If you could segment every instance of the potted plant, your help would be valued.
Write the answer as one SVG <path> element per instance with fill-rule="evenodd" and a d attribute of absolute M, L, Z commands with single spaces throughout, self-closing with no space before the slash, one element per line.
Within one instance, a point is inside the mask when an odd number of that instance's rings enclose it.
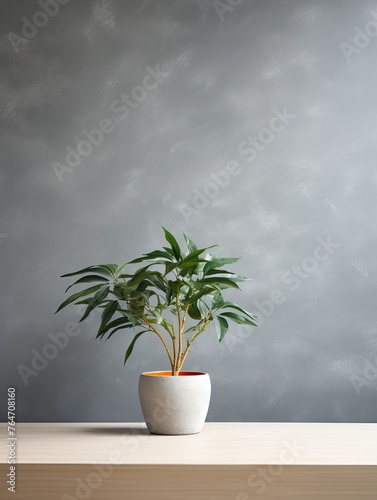
<path fill-rule="evenodd" d="M 71 295 L 59 307 L 56 313 L 71 303 L 86 305 L 81 322 L 96 308 L 103 309 L 96 339 L 109 339 L 118 331 L 128 329 L 132 338 L 125 353 L 124 364 L 128 360 L 138 339 L 144 334 L 151 333 L 157 336 L 166 352 L 169 362 L 169 370 L 142 373 L 139 380 L 139 397 L 144 417 L 150 432 L 157 434 L 190 434 L 201 432 L 208 410 L 211 390 L 209 374 L 202 372 L 190 372 L 181 370 L 194 342 L 213 323 L 220 343 L 227 332 L 229 321 L 241 324 L 256 326 L 257 316 L 248 312 L 238 305 L 223 298 L 223 290 L 230 288 L 239 289 L 238 283 L 247 279 L 225 269 L 226 265 L 236 262 L 238 258 L 217 257 L 207 251 L 217 245 L 199 248 L 184 234 L 187 251 L 181 249 L 176 238 L 163 227 L 168 246 L 150 252 L 120 266 L 113 264 L 94 265 L 72 273 L 66 274 L 61 277 L 83 276 L 67 288 L 66 292 L 74 285 L 93 283 L 90 287 Z M 137 264 L 143 264 L 132 272 L 127 269 Z"/>

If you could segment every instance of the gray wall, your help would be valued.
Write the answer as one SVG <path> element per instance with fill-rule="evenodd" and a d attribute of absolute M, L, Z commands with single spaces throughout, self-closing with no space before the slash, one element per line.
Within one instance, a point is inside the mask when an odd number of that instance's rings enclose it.
<path fill-rule="evenodd" d="M 165 355 L 155 338 L 142 337 L 126 369 L 122 365 L 128 337 L 125 333 L 104 344 L 94 341 L 99 314 L 91 316 L 57 353 L 46 347 L 56 335 L 78 322 L 79 312 L 73 307 L 54 317 L 53 312 L 64 297 L 65 282 L 58 275 L 92 264 L 126 261 L 163 243 L 161 224 L 178 234 L 185 232 L 201 245 L 221 243 L 221 255 L 244 256 L 234 269 L 253 278 L 241 295 L 228 295 L 261 316 L 259 329 L 232 329 L 222 345 L 212 330 L 197 343 L 185 368 L 209 371 L 214 386 L 209 421 L 375 421 L 377 408 L 376 227 L 376 106 L 377 4 L 366 0 L 321 2 L 292 0 L 164 1 L 81 0 L 49 5 L 46 15 L 35 0 L 2 0 L 0 51 L 1 91 L 0 197 L 1 321 L 1 419 L 5 419 L 6 387 L 17 387 L 19 421 L 141 421 L 136 382 L 141 371 L 167 368 Z M 94 147 L 79 141 L 101 125 L 107 133 L 93 133 Z M 36 365 L 35 352 L 56 357 Z M 78 147 L 82 157 L 67 152 Z"/>

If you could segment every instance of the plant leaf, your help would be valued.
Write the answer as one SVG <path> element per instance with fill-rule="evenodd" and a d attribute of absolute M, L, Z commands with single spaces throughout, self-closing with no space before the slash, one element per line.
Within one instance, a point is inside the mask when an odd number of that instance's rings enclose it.
<path fill-rule="evenodd" d="M 199 299 L 197 302 L 198 309 L 199 309 L 201 313 L 201 317 L 202 319 L 206 317 L 208 314 L 209 309 L 207 305 L 204 301 L 205 300 Z"/>
<path fill-rule="evenodd" d="M 101 317 L 101 323 L 99 329 L 101 330 L 111 319 L 117 310 L 119 305 L 119 301 L 110 301 L 106 306 L 103 311 Z"/>
<path fill-rule="evenodd" d="M 218 338 L 219 342 L 221 342 L 227 332 L 228 328 L 228 323 L 226 319 L 221 317 L 222 316 L 215 316 L 213 319 L 215 328 Z"/>
<path fill-rule="evenodd" d="M 129 262 L 129 264 L 138 263 L 145 261 L 157 259 L 163 259 L 171 261 L 171 255 L 168 251 L 157 250 L 144 254 L 143 255 L 143 256 L 133 260 Z"/>
<path fill-rule="evenodd" d="M 183 234 L 187 247 L 189 251 L 189 252 L 193 252 L 197 250 L 197 246 L 193 243 L 187 235 Z"/>
<path fill-rule="evenodd" d="M 167 287 L 166 296 L 166 301 L 168 305 L 170 305 L 173 297 L 174 295 L 174 290 L 169 286 Z"/>
<path fill-rule="evenodd" d="M 176 281 L 169 280 L 168 282 L 169 286 L 173 289 L 175 293 L 180 293 L 180 288 L 185 284 L 180 280 L 174 280 Z"/>
<path fill-rule="evenodd" d="M 149 281 L 157 288 L 165 293 L 166 293 L 167 288 L 167 284 L 166 281 L 163 276 L 159 273 L 159 274 L 152 275 L 148 277 L 148 281 Z"/>
<path fill-rule="evenodd" d="M 223 307 L 224 301 L 223 296 L 222 298 L 221 292 L 217 291 L 216 291 L 213 296 L 212 303 L 212 309 L 217 309 L 221 307 Z"/>
<path fill-rule="evenodd" d="M 221 267 L 227 264 L 233 263 L 239 260 L 241 258 L 222 258 L 210 256 L 210 258 L 206 257 L 209 261 L 204 267 L 203 272 L 205 273 L 212 269 L 219 267 Z"/>
<path fill-rule="evenodd" d="M 169 252 L 160 250 L 156 250 L 145 254 L 148 258 L 149 259 L 163 258 L 164 259 L 171 260 L 171 255 Z"/>
<path fill-rule="evenodd" d="M 118 273 L 118 265 L 114 264 L 103 264 L 99 266 L 106 269 L 110 272 L 109 273 L 114 277 L 116 277 Z"/>
<path fill-rule="evenodd" d="M 105 341 L 106 343 L 109 338 L 118 331 L 120 330 L 124 330 L 126 328 L 131 328 L 131 323 L 129 327 L 123 326 L 119 326 L 121 327 L 116 328 L 109 333 Z M 101 340 L 104 337 L 105 333 L 104 333 L 102 334 L 101 335 Z"/>
<path fill-rule="evenodd" d="M 136 334 L 132 341 L 131 342 L 126 352 L 124 360 L 124 366 L 132 353 L 134 346 L 137 340 L 141 335 L 150 330 L 145 330 Z"/>
<path fill-rule="evenodd" d="M 72 287 L 77 284 L 83 283 L 96 282 L 100 281 L 101 282 L 108 282 L 108 279 L 103 276 L 95 275 L 88 275 L 90 276 L 85 276 L 79 279 L 68 287 L 65 291 L 65 293 Z"/>
<path fill-rule="evenodd" d="M 92 310 L 100 304 L 107 296 L 110 290 L 110 286 L 102 286 L 95 294 L 85 310 L 84 314 L 80 320 L 81 323 L 89 314 L 90 314 Z"/>
<path fill-rule="evenodd" d="M 178 267 L 181 267 L 184 263 L 189 261 L 194 260 L 198 261 L 197 257 L 201 254 L 206 250 L 215 246 L 217 245 L 213 245 L 211 246 L 198 249 L 188 254 L 184 259 L 179 262 Z M 208 260 L 207 259 L 203 259 L 200 261 L 204 262 L 208 262 Z"/>
<path fill-rule="evenodd" d="M 81 305 L 83 304 L 88 305 L 91 299 L 92 298 L 87 298 L 80 301 L 76 302 L 75 301 L 75 305 Z"/>
<path fill-rule="evenodd" d="M 238 285 L 234 282 L 232 278 L 218 277 L 210 277 L 208 278 L 203 278 L 200 282 L 200 283 L 211 284 L 219 288 L 224 288 L 222 287 L 230 288 L 228 287 L 239 289 Z"/>
<path fill-rule="evenodd" d="M 186 269 L 191 267 L 195 267 L 201 262 L 208 262 L 204 259 L 200 259 L 199 258 L 195 259 L 187 261 L 183 261 L 178 264 L 177 267 L 181 269 Z"/>
<path fill-rule="evenodd" d="M 202 289 L 192 296 L 182 300 L 181 302 L 184 304 L 191 304 L 195 302 L 203 296 L 213 291 L 209 288 L 202 288 Z"/>
<path fill-rule="evenodd" d="M 164 232 L 166 241 L 170 244 L 175 258 L 178 260 L 181 259 L 181 251 L 178 243 L 174 236 L 166 229 L 163 227 Z"/>
<path fill-rule="evenodd" d="M 182 333 L 186 334 L 189 333 L 193 331 L 198 331 L 199 327 L 198 329 L 198 325 L 196 325 L 191 327 L 187 329 L 184 329 L 186 330 Z"/>
<path fill-rule="evenodd" d="M 258 326 L 254 321 L 246 317 L 237 314 L 232 312 L 221 312 L 221 317 L 225 317 L 230 319 L 239 324 L 245 324 L 247 325 Z"/>
<path fill-rule="evenodd" d="M 240 276 L 230 271 L 221 269 L 211 269 L 206 272 L 207 277 L 208 276 L 214 275 L 218 274 L 227 275 L 230 277 L 239 278 L 242 280 L 246 280 L 245 279 Z"/>
<path fill-rule="evenodd" d="M 127 313 L 127 316 L 120 317 L 112 321 L 101 328 L 101 330 L 100 328 L 96 337 L 97 338 L 101 336 L 111 329 L 119 327 L 126 328 L 131 328 L 132 324 Z"/>
<path fill-rule="evenodd" d="M 90 266 L 88 267 L 75 272 L 70 273 L 62 275 L 61 277 L 67 277 L 74 276 L 79 274 L 83 274 L 91 272 L 102 274 L 106 275 L 110 277 L 114 277 L 114 271 L 115 273 L 118 267 L 114 264 L 102 264 L 104 265 Z"/>
<path fill-rule="evenodd" d="M 247 311 L 238 305 L 234 303 L 227 301 L 221 305 L 221 308 L 232 308 L 241 312 L 252 319 L 258 319 L 258 315 L 252 314 Z"/>
<path fill-rule="evenodd" d="M 201 320 L 202 318 L 201 312 L 196 303 L 195 302 L 191 304 L 188 309 L 188 314 L 192 319 L 197 320 Z"/>
<path fill-rule="evenodd" d="M 118 284 L 114 286 L 113 290 L 111 293 L 117 298 L 121 300 L 129 300 L 130 296 L 130 295 L 134 293 L 137 285 L 131 286 L 126 283 L 118 283 Z"/>
<path fill-rule="evenodd" d="M 76 293 L 67 298 L 58 308 L 55 313 L 55 314 L 69 304 L 77 300 L 78 298 L 83 297 L 99 290 L 103 285 L 97 285 L 95 286 L 94 286 Z"/>
<path fill-rule="evenodd" d="M 165 267 L 165 271 L 164 276 L 165 276 L 171 272 L 171 271 L 177 267 L 177 263 L 173 262 L 168 262 L 170 263 L 166 263 Z"/>

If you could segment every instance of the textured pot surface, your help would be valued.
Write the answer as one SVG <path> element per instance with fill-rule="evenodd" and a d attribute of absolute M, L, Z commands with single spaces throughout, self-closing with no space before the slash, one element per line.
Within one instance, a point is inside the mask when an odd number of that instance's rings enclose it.
<path fill-rule="evenodd" d="M 179 376 L 172 376 L 171 372 L 162 371 L 158 372 L 147 372 L 140 375 L 139 382 L 139 398 L 145 421 L 150 432 L 156 434 L 177 435 L 198 433 L 202 430 L 207 414 L 209 406 L 211 391 L 210 377 L 207 373 L 182 371 Z"/>

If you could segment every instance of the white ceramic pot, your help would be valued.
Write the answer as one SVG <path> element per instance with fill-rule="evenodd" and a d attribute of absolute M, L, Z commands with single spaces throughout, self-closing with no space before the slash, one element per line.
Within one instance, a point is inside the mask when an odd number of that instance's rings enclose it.
<path fill-rule="evenodd" d="M 140 375 L 139 382 L 139 398 L 145 421 L 150 432 L 154 434 L 175 435 L 193 434 L 198 433 L 202 430 L 207 414 L 210 400 L 211 390 L 210 376 L 206 373 L 182 371 L 178 376 L 172 376 L 170 372 L 162 371 L 146 372 Z"/>

